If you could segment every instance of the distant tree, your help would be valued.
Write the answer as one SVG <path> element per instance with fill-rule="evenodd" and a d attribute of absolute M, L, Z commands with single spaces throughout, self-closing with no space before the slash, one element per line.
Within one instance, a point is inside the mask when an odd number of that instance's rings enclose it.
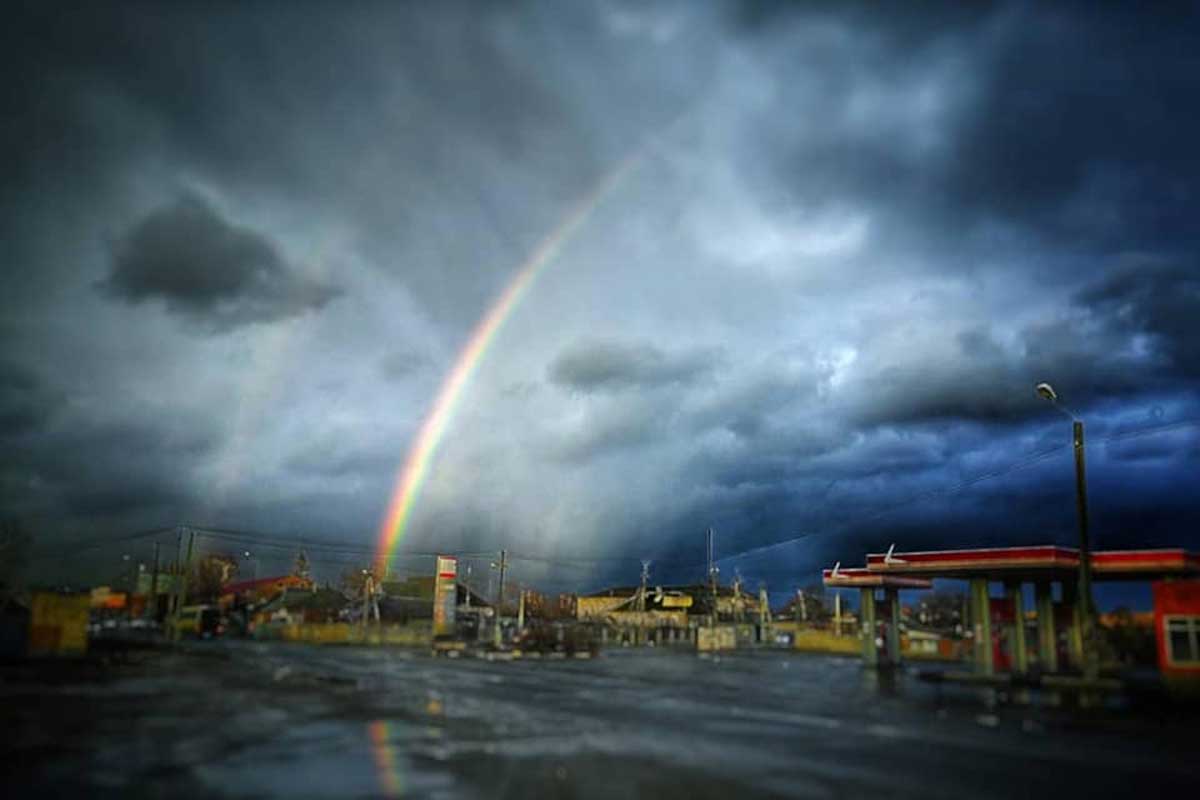
<path fill-rule="evenodd" d="M 221 595 L 223 587 L 238 573 L 237 559 L 224 555 L 208 555 L 203 557 L 197 562 L 189 579 L 189 593 L 198 599 L 211 601 L 217 599 Z"/>
<path fill-rule="evenodd" d="M 549 595 L 530 589 L 522 589 L 525 593 L 526 607 L 526 616 L 531 619 L 540 618 L 550 620 L 562 619 L 574 616 L 569 595 Z"/>
<path fill-rule="evenodd" d="M 831 608 L 832 603 L 826 593 L 824 586 L 820 584 L 811 584 L 796 592 L 787 603 L 781 611 L 786 617 L 801 621 L 803 608 L 803 616 L 810 622 L 819 622 L 827 619 L 832 616 Z M 800 592 L 803 592 L 804 598 L 803 607 L 800 600 Z"/>
<path fill-rule="evenodd" d="M 957 592 L 936 591 L 926 594 L 917 604 L 917 621 L 929 626 L 941 629 L 952 629 L 956 625 L 962 623 L 963 595 Z"/>
<path fill-rule="evenodd" d="M 293 570 L 293 574 L 298 577 L 306 579 L 311 577 L 310 573 L 311 571 L 309 559 L 305 551 L 301 549 L 295 559 Z"/>
<path fill-rule="evenodd" d="M 803 589 L 805 597 L 806 612 L 810 620 L 819 621 L 824 620 L 832 616 L 832 604 L 823 585 L 818 583 L 813 583 Z"/>
<path fill-rule="evenodd" d="M 1139 625 L 1132 611 L 1127 607 L 1122 606 L 1114 610 L 1099 627 L 1099 636 L 1104 655 L 1130 665 L 1154 666 L 1157 661 L 1157 645 L 1153 625 Z"/>

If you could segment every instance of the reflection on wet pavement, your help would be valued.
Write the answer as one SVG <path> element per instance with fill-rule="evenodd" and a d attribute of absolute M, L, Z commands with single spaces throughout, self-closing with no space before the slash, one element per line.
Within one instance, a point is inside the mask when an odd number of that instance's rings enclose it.
<path fill-rule="evenodd" d="M 1073 711 L 1044 703 L 1012 704 L 976 690 L 937 688 L 905 676 L 867 674 L 852 660 L 771 651 L 707 658 L 681 653 L 616 652 L 591 661 L 489 663 L 484 661 L 437 659 L 400 650 L 309 647 L 232 642 L 157 654 L 86 680 L 7 679 L 0 685 L 10 737 L 2 751 L 7 779 L 20 795 L 73 792 L 88 797 L 471 797 L 727 797 L 731 791 L 763 796 L 856 797 L 872 794 L 930 797 L 1096 796 L 1194 787 L 1197 767 L 1190 741 L 1196 718 L 1149 711 Z"/>

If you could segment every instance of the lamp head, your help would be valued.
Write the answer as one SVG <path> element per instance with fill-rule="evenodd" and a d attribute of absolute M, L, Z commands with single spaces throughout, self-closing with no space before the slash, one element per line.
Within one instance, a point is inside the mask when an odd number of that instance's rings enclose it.
<path fill-rule="evenodd" d="M 1039 396 L 1051 402 L 1057 402 L 1058 398 L 1057 394 L 1053 388 L 1049 383 L 1043 382 L 1035 386 L 1035 390 Z"/>

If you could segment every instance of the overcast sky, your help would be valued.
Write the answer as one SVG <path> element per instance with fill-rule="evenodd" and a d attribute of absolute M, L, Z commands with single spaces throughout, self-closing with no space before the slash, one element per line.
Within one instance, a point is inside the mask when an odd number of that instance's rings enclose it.
<path fill-rule="evenodd" d="M 8 166 L 0 195 L 5 284 L 0 297 L 0 499 L 44 543 L 111 537 L 182 521 L 367 545 L 374 542 L 400 467 L 440 385 L 477 322 L 540 242 L 623 161 L 631 165 L 567 241 L 506 323 L 460 403 L 414 511 L 407 548 L 450 551 L 501 548 L 548 559 L 630 558 L 572 569 L 571 581 L 636 580 L 638 558 L 655 558 L 661 580 L 699 578 L 705 528 L 715 527 L 722 571 L 787 589 L 837 560 L 856 565 L 867 550 L 1075 541 L 1070 422 L 1032 392 L 1045 379 L 1088 424 L 1091 504 L 1098 546 L 1200 545 L 1200 427 L 1169 424 L 1200 418 L 1200 270 L 1196 269 L 1200 40 L 1192 13 L 1150 15 L 1130 5 L 960 4 L 879 11 L 874 4 L 544 2 L 440 4 L 91 4 L 81 10 L 9 10 L 0 29 L 5 84 L 0 135 Z"/>

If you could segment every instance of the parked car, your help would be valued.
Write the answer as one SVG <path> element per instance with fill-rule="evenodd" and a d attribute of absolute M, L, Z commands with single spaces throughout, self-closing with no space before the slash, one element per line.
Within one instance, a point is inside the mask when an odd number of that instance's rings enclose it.
<path fill-rule="evenodd" d="M 179 635 L 206 639 L 220 636 L 224 633 L 225 627 L 220 610 L 214 605 L 193 605 L 181 607 L 178 625 Z"/>

